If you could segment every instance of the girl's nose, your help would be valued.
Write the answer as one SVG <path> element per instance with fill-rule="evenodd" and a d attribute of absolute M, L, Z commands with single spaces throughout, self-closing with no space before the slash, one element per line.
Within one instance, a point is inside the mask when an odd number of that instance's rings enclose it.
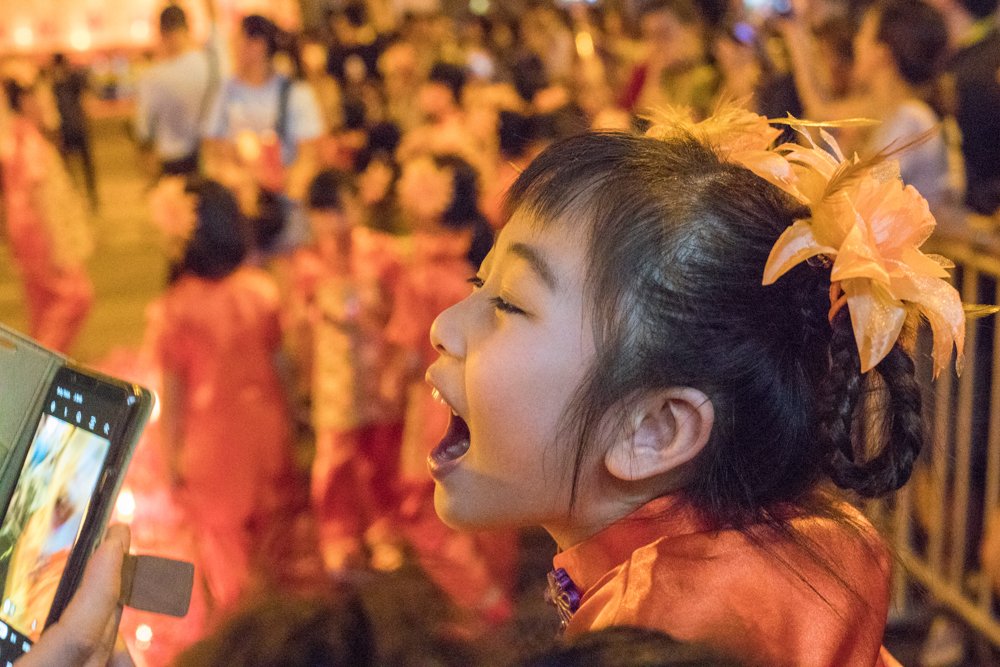
<path fill-rule="evenodd" d="M 443 311 L 433 322 L 430 333 L 430 339 L 433 346 L 441 355 L 459 358 L 464 357 L 465 347 L 461 310 L 464 302 L 460 302 Z"/>

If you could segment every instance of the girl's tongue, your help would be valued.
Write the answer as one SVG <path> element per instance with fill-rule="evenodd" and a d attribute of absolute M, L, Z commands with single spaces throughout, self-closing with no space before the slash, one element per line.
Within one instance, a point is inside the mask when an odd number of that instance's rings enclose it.
<path fill-rule="evenodd" d="M 439 465 L 460 459 L 470 448 L 470 433 L 467 423 L 452 411 L 448 429 L 441 441 L 431 452 L 431 458 Z"/>

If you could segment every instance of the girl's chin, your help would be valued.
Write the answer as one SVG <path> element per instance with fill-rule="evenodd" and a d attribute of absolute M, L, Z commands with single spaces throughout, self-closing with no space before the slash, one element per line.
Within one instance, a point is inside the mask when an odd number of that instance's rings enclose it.
<path fill-rule="evenodd" d="M 434 499 L 435 511 L 443 523 L 456 530 L 477 530 L 483 527 L 477 521 L 473 511 L 470 516 L 470 505 L 459 503 L 456 498 L 445 489 L 442 483 L 438 482 L 435 486 Z"/>
<path fill-rule="evenodd" d="M 437 516 L 450 528 L 462 531 L 483 531 L 526 527 L 540 524 L 531 518 L 512 514 L 507 506 L 500 508 L 494 505 L 476 503 L 474 498 L 453 492 L 453 480 L 435 483 L 434 506 Z"/>

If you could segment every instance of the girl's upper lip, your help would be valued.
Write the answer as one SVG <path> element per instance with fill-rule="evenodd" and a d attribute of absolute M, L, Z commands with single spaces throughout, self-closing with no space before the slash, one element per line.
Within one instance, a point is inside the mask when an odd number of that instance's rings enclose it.
<path fill-rule="evenodd" d="M 459 414 L 452 401 L 450 400 L 445 392 L 441 390 L 440 385 L 435 379 L 433 371 L 433 366 L 426 371 L 425 380 L 430 386 L 432 395 L 435 399 L 444 404 L 455 414 Z"/>

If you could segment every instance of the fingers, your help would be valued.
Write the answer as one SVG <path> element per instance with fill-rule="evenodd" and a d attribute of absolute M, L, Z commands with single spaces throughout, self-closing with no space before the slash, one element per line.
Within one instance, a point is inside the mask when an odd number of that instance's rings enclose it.
<path fill-rule="evenodd" d="M 123 558 L 129 547 L 131 534 L 126 526 L 113 526 L 108 530 L 105 540 L 90 558 L 78 589 L 58 622 L 49 628 L 19 665 L 26 667 L 34 665 L 104 665 L 110 655 L 121 611 L 118 603 L 121 585 L 121 573 Z"/>
<path fill-rule="evenodd" d="M 118 627 L 121 615 L 121 607 L 118 607 L 108 619 L 104 629 L 93 651 L 91 651 L 84 664 L 85 667 L 104 667 L 110 663 L 115 647 Z"/>

